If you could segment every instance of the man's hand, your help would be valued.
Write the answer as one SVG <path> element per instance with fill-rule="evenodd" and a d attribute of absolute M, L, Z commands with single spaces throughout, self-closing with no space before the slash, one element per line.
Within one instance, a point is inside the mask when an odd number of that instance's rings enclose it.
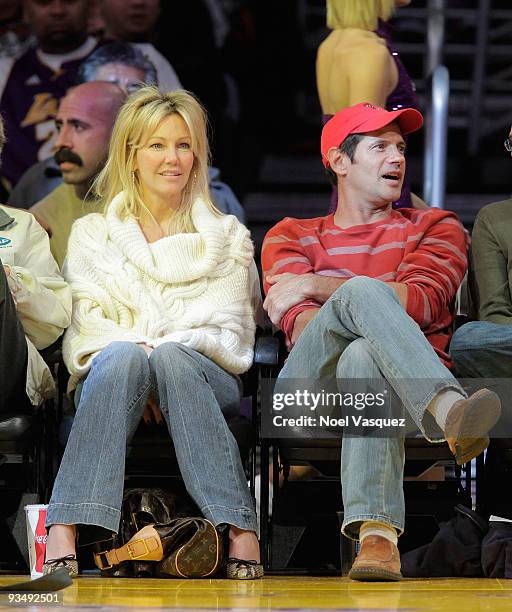
<path fill-rule="evenodd" d="M 149 357 L 151 353 L 153 350 L 153 348 L 144 343 L 139 343 L 139 345 L 143 348 L 147 355 Z"/>
<path fill-rule="evenodd" d="M 279 326 L 282 318 L 290 308 L 311 297 L 312 282 L 315 276 L 313 273 L 301 274 L 284 273 L 266 277 L 266 282 L 272 285 L 269 290 L 263 305 L 274 325 Z"/>

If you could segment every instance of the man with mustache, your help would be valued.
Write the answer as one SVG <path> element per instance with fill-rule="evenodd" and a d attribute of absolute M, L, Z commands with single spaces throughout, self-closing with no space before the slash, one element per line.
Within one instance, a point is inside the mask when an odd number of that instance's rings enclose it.
<path fill-rule="evenodd" d="M 50 233 L 50 247 L 57 262 L 61 267 L 66 253 L 69 234 L 74 221 L 84 215 L 96 211 L 94 203 L 88 199 L 89 192 L 92 182 L 105 163 L 111 134 L 118 111 L 125 99 L 125 93 L 115 84 L 105 82 L 95 81 L 80 85 L 70 90 L 62 100 L 56 116 L 55 124 L 58 134 L 56 145 L 55 159 L 63 175 L 63 183 L 30 209 L 39 221 Z"/>

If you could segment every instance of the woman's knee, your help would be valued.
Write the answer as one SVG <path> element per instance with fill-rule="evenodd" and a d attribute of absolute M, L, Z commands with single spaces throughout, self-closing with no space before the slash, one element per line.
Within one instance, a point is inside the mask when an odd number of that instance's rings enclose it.
<path fill-rule="evenodd" d="M 162 366 L 167 367 L 176 363 L 183 364 L 192 360 L 192 354 L 190 349 L 179 343 L 173 342 L 166 342 L 153 349 L 149 357 L 150 367 L 154 370 Z"/>
<path fill-rule="evenodd" d="M 118 370 L 122 370 L 126 376 L 149 372 L 148 360 L 147 355 L 141 345 L 132 342 L 116 341 L 111 343 L 101 351 L 99 355 L 92 361 L 91 371 L 95 376 L 101 373 L 105 375 L 109 375 Z"/>

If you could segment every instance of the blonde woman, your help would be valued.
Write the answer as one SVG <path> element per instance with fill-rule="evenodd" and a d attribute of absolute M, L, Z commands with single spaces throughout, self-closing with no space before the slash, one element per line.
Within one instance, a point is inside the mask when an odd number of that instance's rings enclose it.
<path fill-rule="evenodd" d="M 411 0 L 327 0 L 327 25 L 331 32 L 319 47 L 316 62 L 317 87 L 324 123 L 338 111 L 361 102 L 367 102 L 381 106 L 390 111 L 410 107 L 420 110 L 413 83 L 393 46 L 390 28 L 387 22 L 391 16 L 395 7 L 408 5 Z M 400 200 L 395 203 L 395 207 L 406 207 L 424 208 L 428 206 L 417 196 L 411 193 L 407 179 L 403 187 Z M 330 208 L 335 209 L 335 199 Z"/>
<path fill-rule="evenodd" d="M 113 532 L 118 530 L 123 488 L 126 440 L 133 434 L 151 397 L 156 397 L 172 438 L 185 485 L 205 516 L 215 524 L 230 524 L 228 577 L 238 579 L 259 578 L 262 574 L 256 530 L 256 517 L 236 444 L 223 417 L 239 410 L 240 395 L 239 375 L 252 364 L 255 326 L 254 309 L 257 281 L 249 231 L 233 217 L 220 214 L 213 205 L 208 190 L 208 148 L 205 112 L 193 96 L 184 90 L 161 95 L 156 88 L 145 87 L 128 99 L 120 112 L 113 131 L 108 160 L 94 187 L 105 204 L 104 214 L 90 214 L 73 225 L 64 272 L 73 290 L 73 321 L 63 343 L 64 358 L 71 375 L 71 385 L 85 378 L 76 415 L 50 501 L 47 517 L 48 535 L 45 572 L 64 566 L 76 576 L 75 525 L 94 525 Z"/>

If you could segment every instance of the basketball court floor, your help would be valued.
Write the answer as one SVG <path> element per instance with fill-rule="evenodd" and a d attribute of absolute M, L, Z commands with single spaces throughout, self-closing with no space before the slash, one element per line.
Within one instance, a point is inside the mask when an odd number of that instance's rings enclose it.
<path fill-rule="evenodd" d="M 250 581 L 179 579 L 108 579 L 92 576 L 77 578 L 71 586 L 59 592 L 59 607 L 68 611 L 103 610 L 110 612 L 121 610 L 197 610 L 209 612 L 264 610 L 289 612 L 317 610 L 336 611 L 419 611 L 508 612 L 512 610 L 512 580 L 484 579 L 449 579 L 405 580 L 399 583 L 356 583 L 347 578 L 327 577 L 295 577 L 270 576 L 260 580 Z M 0 610 L 48 610 L 49 606 L 23 604 L 14 606 L 8 602 L 6 593 L 0 595 Z M 0 576 L 0 586 L 23 580 L 26 576 Z"/>

